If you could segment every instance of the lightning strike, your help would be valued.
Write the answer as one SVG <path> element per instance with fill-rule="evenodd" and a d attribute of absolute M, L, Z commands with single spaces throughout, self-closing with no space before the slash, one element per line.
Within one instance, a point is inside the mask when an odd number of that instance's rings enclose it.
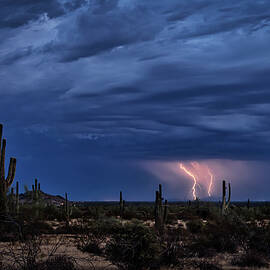
<path fill-rule="evenodd" d="M 181 169 L 188 175 L 193 179 L 194 183 L 192 187 L 192 192 L 193 198 L 195 201 L 197 197 L 196 192 L 197 179 L 196 178 L 191 172 L 184 167 L 182 163 L 180 163 L 180 169 Z"/>
<path fill-rule="evenodd" d="M 207 170 L 208 168 L 208 173 L 210 177 L 210 182 L 208 188 L 208 196 L 211 197 L 212 188 L 213 182 L 213 177 L 214 177 L 210 170 L 209 169 L 208 167 Z"/>

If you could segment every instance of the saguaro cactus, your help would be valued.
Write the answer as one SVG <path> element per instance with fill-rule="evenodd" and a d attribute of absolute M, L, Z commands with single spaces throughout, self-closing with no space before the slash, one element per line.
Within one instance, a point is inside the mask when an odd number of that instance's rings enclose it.
<path fill-rule="evenodd" d="M 8 173 L 7 178 L 5 175 L 5 159 L 6 141 L 4 138 L 2 142 L 2 137 L 3 127 L 1 123 L 0 126 L 0 175 L 0 212 L 8 213 L 8 208 L 7 193 L 14 180 L 15 176 L 16 166 L 16 159 L 14 158 L 10 158 Z"/>
<path fill-rule="evenodd" d="M 40 182 L 39 184 L 37 179 L 35 179 L 35 183 L 36 184 L 32 185 L 32 198 L 34 201 L 38 201 L 40 198 Z"/>
<path fill-rule="evenodd" d="M 72 208 L 71 210 L 70 205 L 68 199 L 67 193 L 65 193 L 65 207 L 64 209 L 65 213 L 66 225 L 67 229 L 69 227 L 70 217 L 72 213 Z"/>
<path fill-rule="evenodd" d="M 231 189 L 230 182 L 228 185 L 229 189 L 228 198 L 226 202 L 226 182 L 227 181 L 223 180 L 222 185 L 222 214 L 224 215 L 226 211 L 229 207 L 231 198 Z"/>
<path fill-rule="evenodd" d="M 35 218 L 39 218 L 40 210 L 39 212 L 40 208 L 39 210 L 39 205 L 41 201 L 40 200 L 40 184 L 36 178 L 35 181 L 34 185 L 32 185 L 32 199 L 34 208 Z"/>
<path fill-rule="evenodd" d="M 164 229 L 164 225 L 166 224 L 168 212 L 168 203 L 166 199 L 164 206 L 162 202 L 163 201 L 162 194 L 162 187 L 160 183 L 159 185 L 159 191 L 156 191 L 155 208 L 155 228 L 161 233 L 162 233 Z"/>
<path fill-rule="evenodd" d="M 120 214 L 121 219 L 122 218 L 124 213 L 125 200 L 123 200 L 122 191 L 120 191 L 120 198 L 119 202 Z"/>

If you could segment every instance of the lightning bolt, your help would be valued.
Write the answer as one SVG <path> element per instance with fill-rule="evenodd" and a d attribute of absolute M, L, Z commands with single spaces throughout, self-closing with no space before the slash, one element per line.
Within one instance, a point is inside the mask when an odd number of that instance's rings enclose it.
<path fill-rule="evenodd" d="M 210 170 L 209 169 L 208 167 L 207 170 L 208 168 L 208 173 L 210 177 L 210 182 L 208 188 L 208 196 L 211 197 L 212 188 L 213 182 L 213 177 L 214 177 Z"/>
<path fill-rule="evenodd" d="M 191 161 L 191 164 L 196 171 L 199 171 L 200 169 L 200 165 L 197 161 L 193 161 L 192 163 Z M 196 183 L 196 184 L 199 188 L 201 191 L 202 187 L 198 181 Z M 196 179 L 198 180 L 200 179 L 197 179 L 198 177 Z"/>
<path fill-rule="evenodd" d="M 195 201 L 197 197 L 196 192 L 197 179 L 196 178 L 193 174 L 184 167 L 182 163 L 180 163 L 180 169 L 181 169 L 188 175 L 193 179 L 194 183 L 192 187 L 192 192 L 193 198 Z"/>

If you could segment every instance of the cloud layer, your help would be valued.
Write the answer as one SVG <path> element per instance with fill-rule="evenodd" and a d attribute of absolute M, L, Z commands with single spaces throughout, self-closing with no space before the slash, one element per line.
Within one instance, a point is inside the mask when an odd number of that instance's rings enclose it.
<path fill-rule="evenodd" d="M 0 78 L 1 84 L 0 121 L 7 125 L 12 132 L 39 139 L 44 137 L 71 149 L 82 149 L 76 153 L 79 159 L 85 156 L 137 160 L 162 160 L 221 159 L 269 160 L 270 147 L 269 143 L 270 63 L 270 28 L 269 1 L 242 0 L 238 1 L 204 0 L 137 1 L 123 0 L 67 0 L 49 1 L 19 0 L 9 1 L 5 0 L 0 2 Z"/>

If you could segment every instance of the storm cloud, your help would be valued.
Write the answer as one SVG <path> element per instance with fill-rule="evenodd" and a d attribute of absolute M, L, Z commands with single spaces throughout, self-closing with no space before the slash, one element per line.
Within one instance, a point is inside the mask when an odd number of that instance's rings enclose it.
<path fill-rule="evenodd" d="M 50 147 L 50 153 L 65 164 L 70 162 L 74 156 L 84 164 L 90 161 L 94 164 L 103 163 L 113 169 L 112 162 L 121 161 L 142 162 L 147 160 L 166 161 L 205 159 L 269 161 L 270 155 L 269 135 L 270 97 L 269 85 L 270 81 L 270 28 L 269 1 L 174 0 L 168 1 L 93 0 L 5 1 L 0 2 L 0 83 L 0 122 L 4 122 L 6 135 L 11 137 L 15 146 L 11 149 L 26 162 L 20 174 L 24 177 L 31 177 L 24 170 L 29 169 L 32 160 L 49 158 L 45 152 Z M 86 179 L 86 175 L 91 174 L 86 165 L 79 176 Z M 138 169 L 137 181 L 142 181 L 144 173 Z M 48 176 L 43 170 L 43 176 L 54 178 L 52 171 Z M 128 175 L 131 164 L 124 169 Z M 35 158 L 30 152 L 36 153 Z M 92 171 L 99 166 L 93 166 Z"/>

